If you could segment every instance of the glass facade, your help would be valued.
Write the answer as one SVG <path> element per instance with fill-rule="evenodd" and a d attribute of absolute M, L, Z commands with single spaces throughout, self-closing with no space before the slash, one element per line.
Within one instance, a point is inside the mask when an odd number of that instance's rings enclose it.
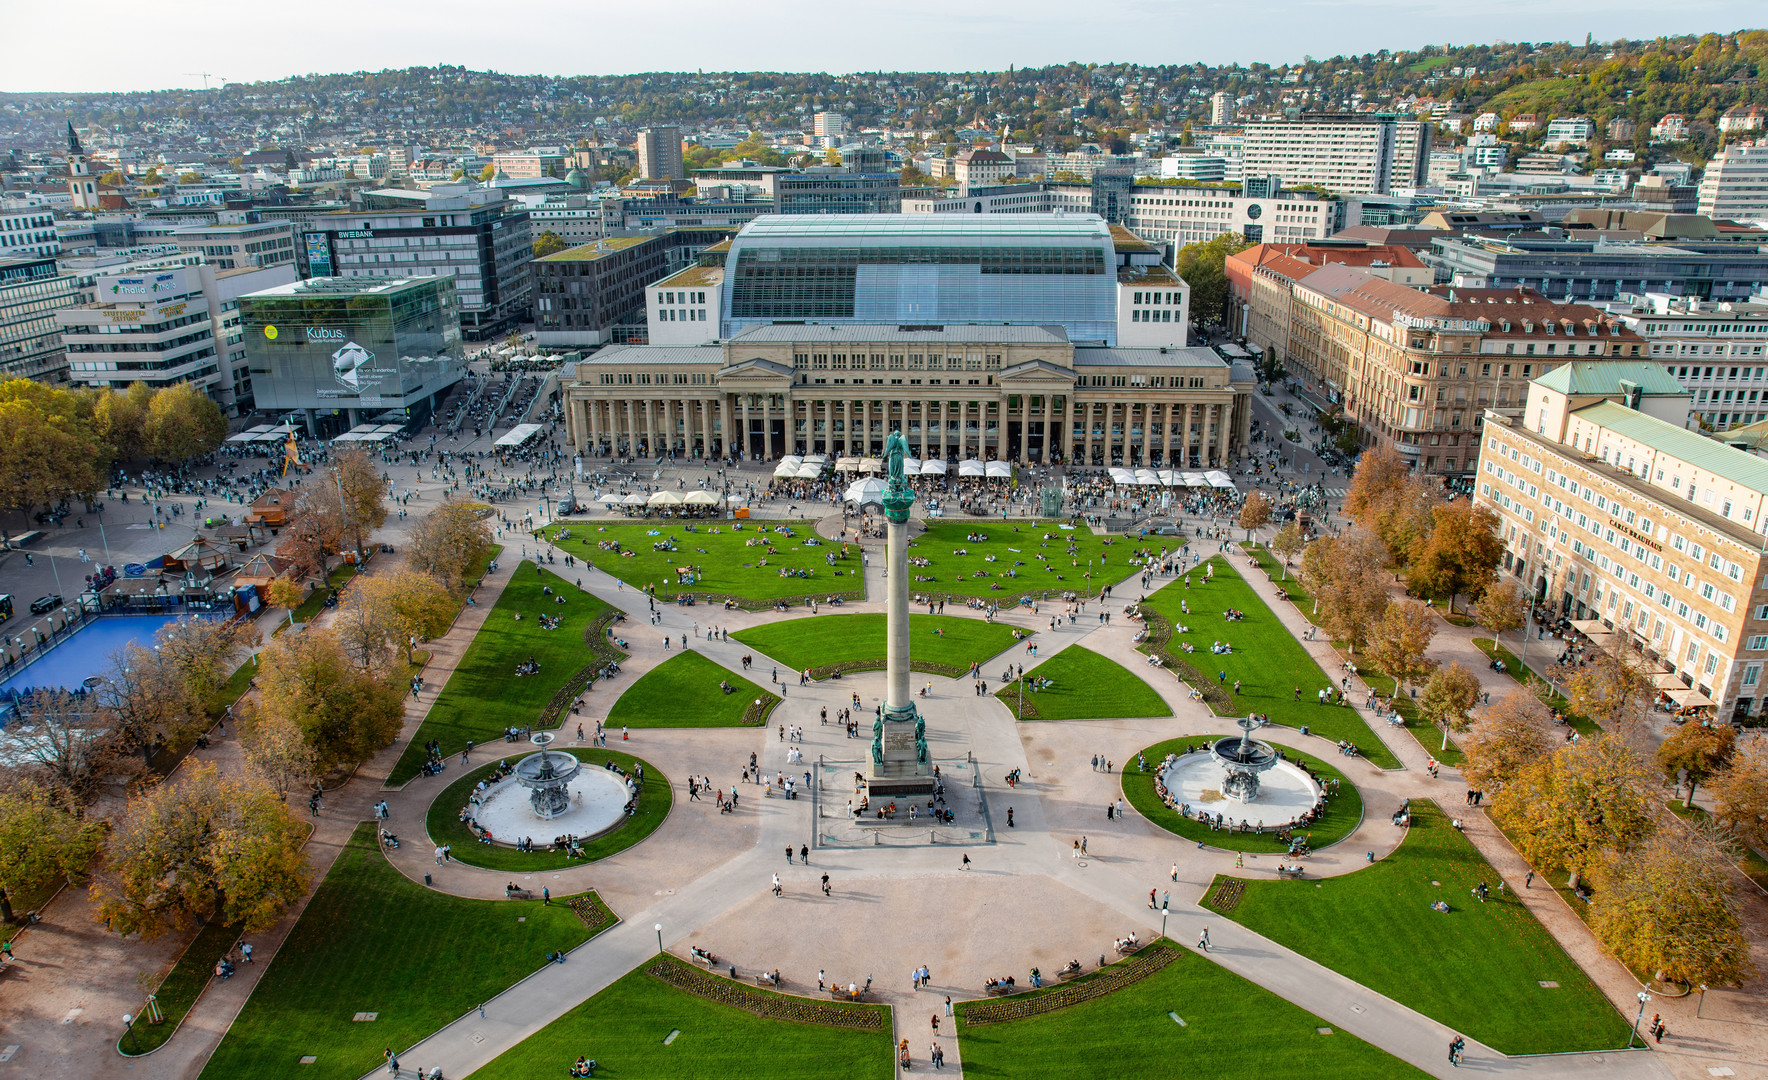
<path fill-rule="evenodd" d="M 871 324 L 1062 325 L 1072 340 L 1116 343 L 1115 251 L 1107 225 L 1094 215 L 990 215 L 983 220 L 934 216 L 858 215 L 827 219 L 763 217 L 737 236 L 726 264 L 724 337 L 776 321 Z"/>
<path fill-rule="evenodd" d="M 458 300 L 452 276 L 415 279 L 318 278 L 240 297 L 239 303 L 256 400 L 263 409 L 318 409 L 427 410 L 433 396 L 459 380 L 463 373 Z"/>

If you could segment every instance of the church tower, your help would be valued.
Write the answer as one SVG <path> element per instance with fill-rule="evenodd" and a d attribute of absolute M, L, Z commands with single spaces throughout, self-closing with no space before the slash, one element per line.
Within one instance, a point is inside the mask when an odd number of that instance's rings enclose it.
<path fill-rule="evenodd" d="M 70 120 L 67 127 L 68 147 L 69 189 L 74 207 L 80 209 L 95 209 L 99 206 L 95 180 L 91 177 L 86 157 L 73 126 Z"/>

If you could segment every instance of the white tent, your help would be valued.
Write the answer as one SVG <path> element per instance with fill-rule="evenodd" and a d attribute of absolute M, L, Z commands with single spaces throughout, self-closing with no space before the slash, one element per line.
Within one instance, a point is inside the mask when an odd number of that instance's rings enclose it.
<path fill-rule="evenodd" d="M 1205 477 L 1209 486 L 1221 489 L 1235 489 L 1235 485 L 1226 473 L 1218 470 L 1207 473 Z"/>
<path fill-rule="evenodd" d="M 684 504 L 697 506 L 716 505 L 721 501 L 720 497 L 708 491 L 702 489 L 689 492 L 682 500 Z"/>
<path fill-rule="evenodd" d="M 1207 480 L 1203 474 L 1195 472 L 1186 472 L 1182 474 L 1182 481 L 1184 486 L 1193 488 L 1209 486 Z"/>
<path fill-rule="evenodd" d="M 806 462 L 798 467 L 795 478 L 808 480 L 818 478 L 822 472 L 823 466 L 819 463 Z"/>
<path fill-rule="evenodd" d="M 1183 481 L 1181 475 L 1173 470 L 1167 469 L 1157 470 L 1157 475 L 1161 484 L 1168 486 L 1183 486 Z"/>
<path fill-rule="evenodd" d="M 854 481 L 843 494 L 843 501 L 859 504 L 878 503 L 887 489 L 886 482 L 873 476 Z"/>
<path fill-rule="evenodd" d="M 873 473 L 882 471 L 882 463 L 878 458 L 870 457 L 866 457 L 859 460 L 857 467 L 859 471 L 867 473 Z"/>
<path fill-rule="evenodd" d="M 903 463 L 905 476 L 915 476 L 920 474 L 921 467 L 922 463 L 920 459 L 912 456 L 905 456 Z"/>
<path fill-rule="evenodd" d="M 947 463 L 941 459 L 931 458 L 923 461 L 921 465 L 919 475 L 946 475 L 948 468 Z"/>
<path fill-rule="evenodd" d="M 985 463 L 985 477 L 992 479 L 1010 479 L 1012 475 L 1012 466 L 1006 461 L 992 460 Z"/>
<path fill-rule="evenodd" d="M 857 470 L 861 464 L 857 457 L 843 456 L 838 459 L 835 468 L 835 472 L 852 472 Z"/>
<path fill-rule="evenodd" d="M 739 494 L 731 494 L 726 497 L 726 502 L 733 507 L 747 505 L 747 496 Z"/>
<path fill-rule="evenodd" d="M 967 459 L 959 463 L 959 477 L 984 477 L 986 473 L 984 463 L 978 459 Z"/>
<path fill-rule="evenodd" d="M 803 462 L 808 464 L 813 463 L 822 466 L 827 465 L 828 461 L 827 455 L 821 454 L 812 454 L 804 457 Z"/>
<path fill-rule="evenodd" d="M 1110 477 L 1114 485 L 1133 485 L 1136 481 L 1134 472 L 1126 468 L 1115 467 L 1108 470 Z"/>
<path fill-rule="evenodd" d="M 794 478 L 801 467 L 799 463 L 789 459 L 782 459 L 773 472 L 774 478 Z"/>
<path fill-rule="evenodd" d="M 642 493 L 638 492 L 634 492 L 624 497 L 621 501 L 621 505 L 632 507 L 642 507 L 647 505 L 647 497 Z"/>
<path fill-rule="evenodd" d="M 649 506 L 670 506 L 681 505 L 683 501 L 682 497 L 674 492 L 666 490 L 653 493 L 645 504 Z"/>
<path fill-rule="evenodd" d="M 1134 471 L 1134 482 L 1139 485 L 1149 486 L 1154 485 L 1158 485 L 1160 481 L 1154 470 L 1148 469 L 1138 469 Z"/>
<path fill-rule="evenodd" d="M 495 441 L 494 447 L 499 449 L 519 447 L 544 429 L 541 424 L 520 424 Z"/>

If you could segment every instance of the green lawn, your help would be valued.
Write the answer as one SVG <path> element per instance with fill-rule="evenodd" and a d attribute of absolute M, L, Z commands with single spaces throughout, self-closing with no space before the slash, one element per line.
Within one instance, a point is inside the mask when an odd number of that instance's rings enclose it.
<path fill-rule="evenodd" d="M 1526 666 L 1507 648 L 1488 638 L 1475 638 L 1472 643 L 1490 658 L 1503 661 L 1506 666 L 1506 673 L 1519 684 L 1526 684 L 1529 680 L 1545 681 L 1535 668 Z M 1569 725 L 1583 736 L 1593 736 L 1602 732 L 1602 727 L 1598 723 L 1583 715 L 1573 712 L 1568 701 L 1561 694 L 1553 693 L 1548 703 L 1550 708 L 1560 711 L 1565 717 Z M 1544 641 L 1536 643 L 1545 650 L 1542 655 L 1551 657 L 1551 648 L 1557 647 Z"/>
<path fill-rule="evenodd" d="M 672 807 L 673 792 L 671 782 L 654 766 L 632 755 L 613 750 L 565 745 L 574 736 L 561 733 L 563 741 L 554 749 L 566 749 L 584 762 L 586 768 L 599 768 L 610 760 L 629 772 L 640 763 L 646 769 L 637 811 L 618 829 L 583 845 L 586 859 L 574 859 L 545 847 L 529 852 L 480 843 L 460 819 L 460 811 L 466 807 L 474 786 L 497 766 L 498 761 L 489 761 L 453 781 L 429 806 L 426 822 L 431 847 L 449 843 L 455 860 L 497 871 L 532 872 L 552 870 L 608 857 L 642 841 L 659 827 Z M 505 744 L 500 742 L 488 745 L 486 749 L 509 748 L 507 759 L 513 762 L 535 749 L 529 743 Z M 548 844 L 552 835 L 537 821 L 534 838 L 537 845 Z M 586 743 L 592 731 L 585 730 Z"/>
<path fill-rule="evenodd" d="M 352 1080 L 382 1065 L 382 1048 L 404 1049 L 541 967 L 546 952 L 576 947 L 592 934 L 566 902 L 473 900 L 450 896 L 411 882 L 388 865 L 377 849 L 373 824 L 360 825 L 204 1069 L 210 1080 L 289 1078 L 293 1080 Z M 358 1012 L 379 1014 L 373 1022 L 353 1022 Z M 312 1065 L 298 1064 L 303 1054 L 318 1058 Z"/>
<path fill-rule="evenodd" d="M 389 783 L 398 786 L 416 775 L 424 760 L 424 743 L 438 739 L 445 755 L 459 753 L 469 738 L 478 744 L 498 740 L 507 726 L 537 725 L 547 704 L 579 671 L 603 658 L 622 656 L 597 629 L 594 648 L 585 640 L 598 618 L 612 610 L 608 605 L 556 575 L 523 560 L 393 769 Z M 539 674 L 516 677 L 515 667 L 531 658 L 540 663 Z M 557 629 L 542 629 L 540 615 L 559 615 L 563 621 Z M 553 602 L 556 595 L 569 597 L 566 605 Z M 542 592 L 550 586 L 555 596 Z"/>
<path fill-rule="evenodd" d="M 888 1019 L 879 1030 L 868 1031 L 770 1018 L 675 988 L 639 967 L 473 1073 L 475 1080 L 533 1080 L 540 1077 L 563 1077 L 580 1054 L 597 1060 L 596 1076 L 617 1079 L 765 1077 L 769 1080 L 888 1080 L 895 1074 Z M 924 1045 L 916 1053 L 925 1062 Z"/>
<path fill-rule="evenodd" d="M 1425 753 L 1444 765 L 1459 766 L 1466 758 L 1451 736 L 1445 743 L 1443 729 L 1423 717 L 1419 711 L 1417 701 L 1407 693 L 1393 694 L 1394 680 L 1375 668 L 1359 668 L 1362 678 L 1392 701 L 1395 709 L 1405 722 L 1405 730 Z"/>
<path fill-rule="evenodd" d="M 1166 644 L 1163 659 L 1182 675 L 1187 666 L 1217 691 L 1209 705 L 1219 715 L 1242 715 L 1252 712 L 1268 715 L 1274 724 L 1309 728 L 1312 733 L 1337 741 L 1347 740 L 1357 745 L 1363 756 L 1381 768 L 1398 768 L 1399 762 L 1351 706 L 1320 705 L 1316 695 L 1321 688 L 1337 688 L 1337 681 L 1326 674 L 1247 583 L 1216 556 L 1188 574 L 1192 586 L 1186 589 L 1184 577 L 1176 578 L 1148 598 L 1142 606 L 1161 615 L 1169 624 L 1190 626 L 1190 634 L 1176 635 Z M 1233 654 L 1212 654 L 1209 647 L 1218 640 L 1233 644 Z M 1229 622 L 1222 615 L 1227 608 L 1245 612 L 1244 620 Z M 1214 581 L 1203 583 L 1203 566 L 1215 564 Z M 1195 651 L 1188 654 L 1178 650 L 1181 642 L 1193 644 Z M 1236 679 L 1242 682 L 1240 694 L 1231 694 Z M 1181 612 L 1181 601 L 1189 604 L 1190 614 Z"/>
<path fill-rule="evenodd" d="M 1072 592 L 1086 594 L 1138 572 L 1140 560 L 1184 546 L 1178 537 L 1129 538 L 1096 534 L 1084 524 L 1069 528 L 1057 521 L 1024 521 L 1016 523 L 929 520 L 926 531 L 909 543 L 910 558 L 926 559 L 930 565 L 909 567 L 915 594 L 933 597 L 975 597 L 1000 603 L 1012 603 L 1022 596 L 1041 598 Z"/>
<path fill-rule="evenodd" d="M 253 658 L 247 657 L 236 669 L 226 682 L 209 699 L 206 708 L 210 716 L 218 718 L 223 717 L 228 707 L 234 705 L 238 700 L 246 692 L 258 670 Z"/>
<path fill-rule="evenodd" d="M 325 602 L 334 592 L 356 574 L 358 567 L 348 564 L 342 564 L 329 572 L 326 584 L 317 587 L 294 609 L 293 618 L 294 623 L 304 623 L 309 621 L 323 610 Z"/>
<path fill-rule="evenodd" d="M 1051 687 L 1024 692 L 1025 720 L 1064 720 L 1172 716 L 1172 710 L 1156 691 L 1134 673 L 1098 653 L 1076 645 L 1060 651 L 1028 672 L 1032 679 L 1050 679 Z M 1011 709 L 1020 708 L 1020 682 L 1016 680 L 1003 687 L 996 696 Z"/>
<path fill-rule="evenodd" d="M 886 615 L 879 613 L 816 616 L 779 621 L 745 630 L 731 636 L 784 666 L 788 672 L 839 666 L 845 671 L 884 667 Z M 939 674 L 963 675 L 973 662 L 986 662 L 1014 645 L 1013 627 L 972 616 L 912 614 L 910 618 L 912 668 Z"/>
<path fill-rule="evenodd" d="M 634 587 L 654 586 L 659 599 L 684 592 L 745 600 L 749 606 L 764 607 L 773 600 L 841 595 L 851 599 L 863 598 L 864 583 L 859 550 L 853 547 L 843 560 L 841 545 L 817 537 L 814 520 L 698 521 L 576 522 L 546 531 L 554 539 L 563 528 L 570 538 L 553 543 Z M 696 567 L 695 579 L 684 584 L 678 568 Z M 837 556 L 837 565 L 830 567 L 825 560 L 831 553 Z M 658 550 L 657 544 L 674 543 L 675 550 Z M 782 576 L 782 570 L 805 573 L 809 576 Z"/>
<path fill-rule="evenodd" d="M 1411 1080 L 1429 1075 L 1344 1031 L 1321 1035 L 1322 1019 L 1186 949 L 1177 947 L 1175 960 L 1152 975 L 1091 1000 L 1025 1019 L 981 1025 L 964 1023 L 968 1002 L 957 1006 L 964 1074 L 976 1077 L 1207 1077 L 1211 1080 L 1267 1080 L 1274 1077 L 1304 1077 L 1313 1080 Z"/>
<path fill-rule="evenodd" d="M 118 1051 L 129 1057 L 144 1054 L 157 1048 L 170 1038 L 211 979 L 216 965 L 240 937 L 238 927 L 211 921 L 200 930 L 173 968 L 154 991 L 163 1019 L 159 1024 L 148 1023 L 145 1005 L 139 1010 L 137 1021 L 118 1042 Z"/>
<path fill-rule="evenodd" d="M 676 654 L 623 690 L 608 717 L 607 727 L 708 727 L 763 723 L 778 697 L 691 649 Z M 722 692 L 720 682 L 736 687 L 733 693 Z"/>
<path fill-rule="evenodd" d="M 1312 609 L 1313 603 L 1312 596 L 1303 585 L 1299 575 L 1299 564 L 1290 568 L 1285 579 L 1283 568 L 1266 546 L 1262 544 L 1250 545 L 1243 542 L 1240 547 L 1254 558 L 1260 568 L 1289 600 L 1296 604 L 1303 615 L 1313 621 Z"/>
<path fill-rule="evenodd" d="M 1185 754 L 1187 747 L 1201 747 L 1215 736 L 1168 740 L 1145 749 L 1140 756 L 1148 762 L 1148 771 L 1142 772 L 1132 760 L 1122 764 L 1122 786 L 1127 799 L 1144 817 L 1169 832 L 1222 849 L 1255 853 L 1279 853 L 1288 851 L 1288 845 L 1275 840 L 1274 836 L 1213 830 L 1192 818 L 1182 817 L 1159 798 L 1156 788 L 1159 767 L 1169 753 Z M 1354 784 L 1332 765 L 1287 746 L 1272 742 L 1290 760 L 1305 763 L 1321 781 L 1340 780 L 1338 792 L 1328 798 L 1326 810 L 1315 824 L 1304 829 L 1316 850 L 1339 841 L 1359 826 L 1363 811 L 1360 794 Z M 1233 803 L 1212 804 L 1214 809 L 1237 819 L 1244 814 L 1230 812 Z M 1249 821 L 1257 822 L 1257 814 L 1248 816 Z"/>
<path fill-rule="evenodd" d="M 1497 893 L 1498 875 L 1436 805 L 1414 799 L 1410 832 L 1395 853 L 1375 864 L 1326 881 L 1249 881 L 1229 917 L 1253 930 L 1477 1040 L 1509 1055 L 1599 1050 L 1624 1046 L 1629 1023 L 1514 895 Z M 1483 904 L 1469 893 L 1480 880 L 1494 889 Z M 1428 907 L 1435 900 L 1447 901 L 1451 909 L 1446 915 Z"/>

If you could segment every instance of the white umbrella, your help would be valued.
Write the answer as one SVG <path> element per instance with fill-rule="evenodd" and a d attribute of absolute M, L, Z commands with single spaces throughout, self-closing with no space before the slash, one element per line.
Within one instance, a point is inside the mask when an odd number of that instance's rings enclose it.
<path fill-rule="evenodd" d="M 775 478 L 791 478 L 795 477 L 801 465 L 789 459 L 783 459 L 776 467 L 773 473 Z"/>
<path fill-rule="evenodd" d="M 1193 472 L 1185 472 L 1183 475 L 1183 482 L 1186 487 L 1204 487 L 1208 486 L 1208 482 L 1201 473 Z"/>
<path fill-rule="evenodd" d="M 823 454 L 806 455 L 803 459 L 804 463 L 808 464 L 813 463 L 820 466 L 828 464 L 828 457 Z"/>
<path fill-rule="evenodd" d="M 1135 483 L 1135 472 L 1125 468 L 1117 467 L 1109 469 L 1109 474 L 1113 483 L 1117 485 L 1130 485 Z"/>
<path fill-rule="evenodd" d="M 1222 489 L 1234 489 L 1235 485 L 1226 473 L 1221 471 L 1212 471 L 1206 474 L 1206 480 L 1209 486 Z"/>
<path fill-rule="evenodd" d="M 912 476 L 919 475 L 922 463 L 920 459 L 912 456 L 905 456 L 903 463 L 905 476 Z"/>
<path fill-rule="evenodd" d="M 948 470 L 947 462 L 933 457 L 922 462 L 919 475 L 945 475 Z"/>
<path fill-rule="evenodd" d="M 717 505 L 720 500 L 718 496 L 708 491 L 702 489 L 689 492 L 682 500 L 684 504 L 701 506 L 706 505 Z"/>
<path fill-rule="evenodd" d="M 822 464 L 807 462 L 798 467 L 796 474 L 796 478 L 801 479 L 815 479 L 821 475 L 822 469 Z"/>
<path fill-rule="evenodd" d="M 855 481 L 849 485 L 843 496 L 844 501 L 860 504 L 880 502 L 883 495 L 888 487 L 883 480 L 873 477 L 869 477 Z"/>
<path fill-rule="evenodd" d="M 993 479 L 1010 479 L 1012 474 L 1011 464 L 1006 461 L 992 460 L 985 463 L 985 477 Z"/>
<path fill-rule="evenodd" d="M 747 499 L 746 495 L 732 494 L 726 497 L 726 502 L 732 507 L 746 505 Z"/>
<path fill-rule="evenodd" d="M 621 500 L 621 504 L 627 506 L 645 506 L 647 503 L 647 498 L 643 493 L 635 492 L 628 495 Z"/>
<path fill-rule="evenodd" d="M 851 472 L 857 470 L 860 464 L 859 459 L 855 457 L 843 456 L 838 459 L 835 467 L 835 471 L 840 472 Z"/>
<path fill-rule="evenodd" d="M 985 466 L 979 459 L 967 459 L 959 463 L 959 477 L 982 477 L 986 475 Z"/>
<path fill-rule="evenodd" d="M 666 490 L 661 490 L 651 495 L 646 504 L 650 506 L 668 506 L 681 505 L 683 501 L 682 497 L 674 492 Z"/>
<path fill-rule="evenodd" d="M 858 463 L 858 471 L 870 473 L 882 471 L 882 463 L 878 458 L 868 457 L 864 457 Z"/>
<path fill-rule="evenodd" d="M 1159 479 L 1156 473 L 1150 469 L 1139 469 L 1134 472 L 1135 482 L 1139 485 L 1159 485 Z"/>

